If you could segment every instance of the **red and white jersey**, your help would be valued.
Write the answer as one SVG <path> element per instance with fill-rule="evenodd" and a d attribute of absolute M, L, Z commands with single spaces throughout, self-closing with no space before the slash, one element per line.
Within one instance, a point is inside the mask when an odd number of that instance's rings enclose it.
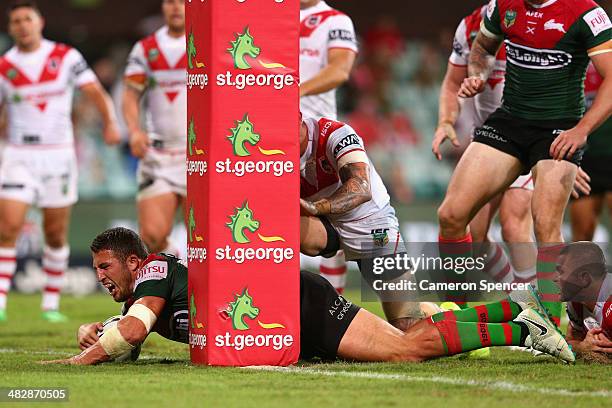
<path fill-rule="evenodd" d="M 496 57 L 492 70 L 490 74 L 484 91 L 473 98 L 475 113 L 474 123 L 476 127 L 481 126 L 489 115 L 495 111 L 501 104 L 503 92 L 506 67 L 506 55 L 505 48 L 501 47 Z M 449 59 L 449 62 L 454 65 L 464 67 L 468 65 L 471 47 L 476 36 L 480 30 L 480 26 L 487 7 L 486 5 L 477 9 L 471 14 L 463 19 L 457 28 L 453 42 L 453 50 Z"/>
<path fill-rule="evenodd" d="M 365 149 L 363 141 L 349 125 L 326 118 L 317 119 L 305 117 L 304 121 L 308 128 L 308 147 L 300 159 L 300 169 L 301 173 L 300 194 L 301 198 L 313 201 L 329 197 L 342 185 L 339 175 L 339 164 L 346 155 L 359 151 L 368 163 L 372 198 L 371 200 L 342 215 L 332 215 L 328 216 L 332 221 L 345 222 L 359 220 L 375 214 L 389 205 L 390 198 L 382 181 L 371 162 L 365 154 Z"/>
<path fill-rule="evenodd" d="M 595 319 L 606 334 L 608 338 L 612 339 L 612 273 L 608 273 L 602 284 L 595 306 L 592 312 L 580 302 L 567 302 L 567 312 L 572 328 L 583 333 L 587 331 L 583 323 L 585 318 L 591 317 Z"/>
<path fill-rule="evenodd" d="M 75 88 L 98 81 L 80 53 L 72 47 L 43 39 L 39 48 L 32 52 L 20 52 L 16 46 L 7 51 L 0 59 L 0 100 L 8 105 L 8 135 L 9 143 L 15 145 L 73 145 L 73 125 L 71 119 L 72 102 Z"/>
<path fill-rule="evenodd" d="M 151 138 L 163 141 L 167 147 L 180 148 L 185 148 L 186 142 L 187 93 L 186 89 L 187 61 L 185 35 L 179 38 L 171 37 L 168 33 L 168 29 L 165 25 L 152 35 L 138 42 L 131 51 L 125 73 L 126 80 L 142 85 L 146 89 L 145 98 L 145 128 Z"/>
<path fill-rule="evenodd" d="M 358 49 L 354 27 L 350 17 L 341 12 L 330 7 L 323 0 L 314 6 L 300 10 L 300 82 L 302 83 L 312 78 L 328 64 L 328 50 L 336 48 L 348 49 L 357 53 Z M 319 94 L 302 97 L 300 107 L 305 116 L 317 118 L 324 117 L 335 119 L 337 115 L 336 100 L 336 89 Z"/>

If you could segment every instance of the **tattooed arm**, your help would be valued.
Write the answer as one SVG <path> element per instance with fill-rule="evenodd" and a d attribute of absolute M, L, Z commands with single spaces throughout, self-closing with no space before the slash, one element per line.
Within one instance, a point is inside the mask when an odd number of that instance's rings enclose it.
<path fill-rule="evenodd" d="M 468 69 L 468 78 L 465 79 L 458 94 L 460 97 L 467 98 L 472 97 L 483 91 L 488 76 L 495 57 L 502 43 L 502 37 L 493 37 L 486 35 L 480 30 L 471 48 Z"/>
<path fill-rule="evenodd" d="M 369 175 L 369 167 L 367 163 L 361 162 L 357 162 L 347 164 L 339 169 L 339 174 L 343 185 L 335 191 L 330 197 L 313 202 L 300 199 L 301 206 L 303 210 L 310 215 L 317 216 L 333 214 L 343 214 L 372 199 Z"/>

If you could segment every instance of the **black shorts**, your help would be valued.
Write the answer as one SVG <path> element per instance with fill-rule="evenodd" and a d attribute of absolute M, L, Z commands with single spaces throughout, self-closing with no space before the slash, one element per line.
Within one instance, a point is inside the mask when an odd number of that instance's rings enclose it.
<path fill-rule="evenodd" d="M 579 119 L 529 120 L 516 117 L 500 108 L 489 116 L 483 125 L 475 130 L 474 141 L 484 144 L 511 155 L 520 160 L 523 166 L 522 174 L 526 174 L 541 160 L 552 159 L 549 152 L 551 144 L 561 132 L 572 128 L 578 123 Z M 584 152 L 582 147 L 570 158 L 563 159 L 579 166 Z"/>
<path fill-rule="evenodd" d="M 612 192 L 612 156 L 606 155 L 591 155 L 588 150 L 584 155 L 581 166 L 584 171 L 590 176 L 591 195 L 603 194 L 608 192 Z"/>
<path fill-rule="evenodd" d="M 318 275 L 305 271 L 300 271 L 300 300 L 301 348 L 300 359 L 310 359 L 316 357 L 324 359 L 335 359 L 340 342 L 349 326 L 360 308 L 340 296 L 326 279 Z"/>

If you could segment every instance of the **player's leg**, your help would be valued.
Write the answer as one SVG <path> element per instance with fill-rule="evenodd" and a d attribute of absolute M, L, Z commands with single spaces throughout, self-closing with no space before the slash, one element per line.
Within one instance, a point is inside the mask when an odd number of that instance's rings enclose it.
<path fill-rule="evenodd" d="M 67 239 L 71 210 L 71 206 L 56 208 L 42 208 L 43 220 L 43 230 L 45 245 L 43 250 L 42 265 L 43 270 L 46 276 L 46 282 L 43 292 L 41 307 L 43 311 L 43 317 L 51 321 L 63 321 L 67 319 L 59 313 L 60 295 L 65 273 L 68 267 L 70 250 Z"/>
<path fill-rule="evenodd" d="M 508 274 L 504 281 L 511 282 L 529 282 L 535 279 L 535 269 L 537 254 L 537 250 L 534 242 L 533 233 L 533 224 L 531 210 L 531 201 L 534 189 L 525 187 L 523 179 L 526 177 L 522 175 L 518 180 L 523 187 L 510 188 L 503 194 L 500 209 L 500 221 L 503 239 L 508 245 L 512 268 L 512 274 Z M 529 180 L 526 180 L 526 184 L 533 183 Z"/>
<path fill-rule="evenodd" d="M 169 247 L 169 243 L 168 238 L 171 233 L 176 212 L 180 206 L 181 202 L 181 198 L 177 194 L 170 192 L 140 198 L 137 204 L 140 235 L 151 253 L 161 252 L 174 253 L 177 251 Z"/>
<path fill-rule="evenodd" d="M 17 259 L 16 242 L 24 223 L 29 206 L 29 204 L 18 201 L 6 199 L 0 199 L 0 321 L 6 320 L 6 314 L 7 298 L 13 276 L 17 267 Z"/>
<path fill-rule="evenodd" d="M 582 196 L 577 199 L 572 199 L 569 206 L 570 208 L 570 214 L 572 234 L 572 241 L 592 241 L 598 221 L 599 213 L 600 215 L 604 202 L 604 194 L 593 194 L 588 196 Z"/>
<path fill-rule="evenodd" d="M 340 249 L 339 238 L 337 233 L 328 221 L 319 217 L 307 216 L 300 216 L 300 252 L 309 256 L 328 256 L 334 254 Z"/>
<path fill-rule="evenodd" d="M 535 187 L 532 199 L 532 210 L 536 237 L 538 244 L 538 252 L 536 269 L 538 288 L 542 294 L 542 298 L 555 323 L 559 325 L 561 312 L 560 289 L 554 282 L 555 270 L 558 256 L 563 240 L 561 233 L 561 226 L 565 209 L 572 190 L 577 170 L 577 165 L 566 161 L 540 160 L 534 167 L 533 171 L 535 182 Z"/>

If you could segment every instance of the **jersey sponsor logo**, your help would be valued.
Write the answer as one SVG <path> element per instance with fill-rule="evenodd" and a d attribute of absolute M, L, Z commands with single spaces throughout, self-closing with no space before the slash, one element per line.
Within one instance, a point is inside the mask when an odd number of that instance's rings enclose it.
<path fill-rule="evenodd" d="M 231 322 L 232 326 L 233 332 L 227 331 L 223 334 L 219 334 L 215 336 L 215 346 L 232 348 L 237 351 L 252 347 L 263 348 L 271 348 L 276 351 L 293 346 L 294 340 L 292 335 L 279 333 L 279 331 L 286 330 L 285 324 L 274 322 L 266 323 L 261 321 L 262 310 L 254 304 L 253 296 L 249 292 L 246 286 L 240 294 L 235 294 L 233 300 L 229 302 L 228 306 L 218 313 L 224 319 Z M 257 329 L 276 332 L 269 334 L 248 334 L 242 333 L 253 329 L 252 324 L 255 319 L 257 322 Z"/>
<path fill-rule="evenodd" d="M 507 30 L 508 29 L 514 25 L 516 21 L 517 13 L 515 10 L 507 10 L 505 13 L 503 23 Z"/>
<path fill-rule="evenodd" d="M 475 132 L 475 136 L 478 137 L 484 137 L 504 143 L 507 143 L 508 141 L 498 133 L 497 129 L 494 128 L 488 125 L 483 125 L 483 126 L 476 129 Z"/>
<path fill-rule="evenodd" d="M 584 15 L 583 19 L 587 24 L 591 30 L 594 36 L 598 35 L 602 32 L 612 27 L 612 24 L 609 17 L 605 11 L 601 7 L 597 7 Z"/>
<path fill-rule="evenodd" d="M 541 12 L 529 10 L 526 11 L 526 15 L 527 17 L 538 18 L 542 18 L 544 14 Z"/>
<path fill-rule="evenodd" d="M 338 29 L 333 29 L 335 30 L 330 30 L 328 38 L 330 41 L 337 40 L 347 41 L 354 42 L 355 40 L 354 36 L 352 32 L 348 30 Z"/>
<path fill-rule="evenodd" d="M 254 154 L 266 157 L 275 156 L 286 156 L 285 151 L 278 149 L 265 149 L 259 146 L 263 137 L 260 134 L 255 132 L 255 127 L 247 112 L 242 119 L 234 121 L 234 127 L 229 129 L 229 134 L 226 138 L 232 147 L 233 156 L 240 158 L 245 158 L 250 157 Z M 239 160 L 235 161 L 227 157 L 224 161 L 216 161 L 215 168 L 217 173 L 226 173 L 234 175 L 238 177 L 242 177 L 248 174 L 272 174 L 276 177 L 280 177 L 287 173 L 292 173 L 294 170 L 294 162 L 287 160 L 259 160 L 255 161 L 245 160 Z M 257 146 L 257 150 L 251 149 Z"/>
<path fill-rule="evenodd" d="M 360 138 L 355 134 L 349 134 L 339 141 L 334 148 L 333 152 L 334 158 L 338 159 L 342 154 L 352 150 L 358 149 L 363 150 L 363 145 Z"/>
<path fill-rule="evenodd" d="M 535 69 L 556 69 L 564 67 L 568 65 L 572 62 L 572 55 L 564 51 L 558 50 L 536 49 L 516 44 L 506 40 L 507 61 L 515 65 L 526 68 Z"/>
<path fill-rule="evenodd" d="M 135 283 L 135 288 L 141 283 L 151 280 L 161 280 L 167 278 L 168 267 L 168 263 L 165 261 L 152 261 L 145 265 L 138 271 Z"/>
<path fill-rule="evenodd" d="M 254 211 L 250 208 L 247 200 L 245 200 L 242 206 L 235 208 L 234 213 L 228 216 L 229 222 L 225 224 L 231 233 L 231 238 L 234 244 L 239 244 L 238 248 L 230 244 L 215 249 L 215 259 L 221 261 L 226 260 L 238 264 L 242 264 L 248 261 L 269 261 L 279 264 L 287 260 L 293 259 L 295 254 L 293 248 L 283 245 L 277 245 L 262 247 L 258 247 L 246 246 L 249 244 L 256 245 L 282 243 L 286 242 L 285 238 L 279 235 L 265 235 L 259 232 L 263 229 L 260 221 L 256 219 Z M 255 240 L 254 244 L 251 240 Z"/>
<path fill-rule="evenodd" d="M 320 56 L 321 54 L 320 50 L 316 49 L 305 48 L 301 48 L 300 51 L 300 55 L 303 56 L 307 57 L 311 57 L 315 58 Z"/>
<path fill-rule="evenodd" d="M 207 249 L 202 246 L 204 239 L 202 235 L 197 232 L 199 232 L 194 208 L 192 204 L 189 209 L 188 222 L 188 234 L 187 257 L 190 262 L 199 261 L 197 262 L 202 263 L 207 257 Z"/>
<path fill-rule="evenodd" d="M 544 23 L 544 30 L 555 30 L 559 31 L 563 33 L 566 33 L 566 31 L 563 23 L 559 23 L 554 20 L 556 19 L 550 19 Z"/>
<path fill-rule="evenodd" d="M 353 304 L 342 296 L 338 295 L 328 310 L 328 312 L 330 315 L 338 320 L 343 320 L 347 313 L 350 309 Z"/>
<path fill-rule="evenodd" d="M 464 48 L 460 41 L 459 42 L 456 38 L 454 39 L 453 40 L 453 51 L 458 55 L 462 57 L 463 57 L 464 53 Z"/>
<path fill-rule="evenodd" d="M 279 71 L 277 70 L 289 71 L 289 69 L 283 64 L 266 60 L 260 57 L 263 49 L 255 44 L 255 39 L 247 25 L 242 32 L 235 33 L 235 39 L 230 42 L 230 47 L 225 51 L 231 55 L 234 64 L 234 68 L 242 71 L 254 69 Z M 229 86 L 241 90 L 247 87 L 255 86 L 272 87 L 278 90 L 288 86 L 292 86 L 296 84 L 296 79 L 292 74 L 286 73 L 262 74 L 247 74 L 241 73 L 235 74 L 229 71 L 223 73 L 217 74 L 216 79 L 217 86 Z"/>
<path fill-rule="evenodd" d="M 202 177 L 207 171 L 208 165 L 206 160 L 195 160 L 191 157 L 197 156 L 201 156 L 205 154 L 204 150 L 198 147 L 197 135 L 194 118 L 192 116 L 189 121 L 188 128 L 188 147 L 187 170 L 188 175 L 196 174 Z"/>

